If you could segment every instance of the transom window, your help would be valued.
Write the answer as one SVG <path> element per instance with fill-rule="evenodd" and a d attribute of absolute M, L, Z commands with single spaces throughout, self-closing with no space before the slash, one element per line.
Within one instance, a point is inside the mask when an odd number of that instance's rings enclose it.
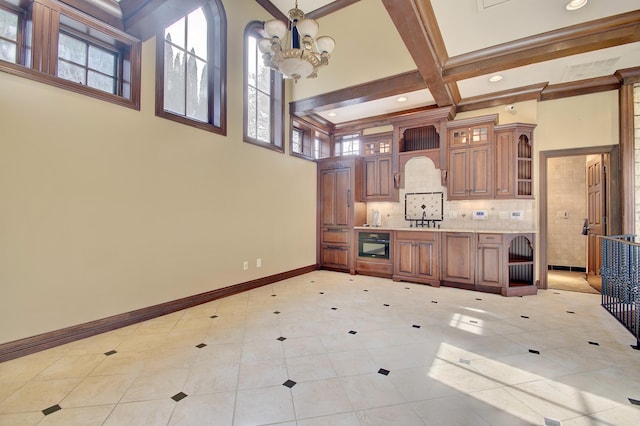
<path fill-rule="evenodd" d="M 0 60 L 16 63 L 18 60 L 18 38 L 19 14 L 0 8 Z"/>
<path fill-rule="evenodd" d="M 0 9 L 0 71 L 11 73 L 19 76 L 138 110 L 140 103 L 140 78 L 141 45 L 140 41 L 121 31 L 95 19 L 90 19 L 75 8 L 55 0 L 34 0 L 22 2 L 1 2 Z"/>
<path fill-rule="evenodd" d="M 336 155 L 360 155 L 360 134 L 350 134 L 338 137 L 336 141 Z"/>
<path fill-rule="evenodd" d="M 58 77 L 94 88 L 108 93 L 117 94 L 117 75 L 118 53 L 98 46 L 74 36 L 60 32 L 58 42 Z"/>

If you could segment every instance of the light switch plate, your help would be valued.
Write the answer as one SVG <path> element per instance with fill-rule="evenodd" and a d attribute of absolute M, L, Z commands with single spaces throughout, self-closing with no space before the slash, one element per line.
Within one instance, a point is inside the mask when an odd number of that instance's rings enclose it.
<path fill-rule="evenodd" d="M 478 220 L 482 220 L 487 219 L 488 215 L 486 210 L 477 210 L 473 211 L 473 219 Z"/>
<path fill-rule="evenodd" d="M 512 211 L 511 210 L 510 215 L 511 220 L 521 220 L 523 219 L 523 215 L 522 211 Z"/>

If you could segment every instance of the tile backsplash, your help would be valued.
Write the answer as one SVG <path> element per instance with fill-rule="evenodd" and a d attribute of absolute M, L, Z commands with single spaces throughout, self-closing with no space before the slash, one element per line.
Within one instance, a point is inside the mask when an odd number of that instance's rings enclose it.
<path fill-rule="evenodd" d="M 446 229 L 481 230 L 497 230 L 530 231 L 535 229 L 535 200 L 523 199 L 495 200 L 496 199 L 480 200 L 447 201 L 447 188 L 441 185 L 441 171 L 435 167 L 434 163 L 427 157 L 416 157 L 406 162 L 404 178 L 404 188 L 400 188 L 399 203 L 391 202 L 367 203 L 367 223 L 373 224 L 373 211 L 378 210 L 381 215 L 383 227 L 401 228 L 410 226 L 410 222 L 405 220 L 405 194 L 442 192 L 444 198 L 441 227 Z M 473 217 L 484 217 L 479 219 Z"/>

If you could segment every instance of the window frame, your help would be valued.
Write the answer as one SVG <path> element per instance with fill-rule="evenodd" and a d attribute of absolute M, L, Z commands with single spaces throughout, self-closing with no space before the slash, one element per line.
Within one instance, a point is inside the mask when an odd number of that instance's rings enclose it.
<path fill-rule="evenodd" d="M 20 43 L 17 64 L 0 60 L 0 71 L 112 103 L 136 110 L 140 109 L 141 65 L 141 41 L 78 10 L 55 0 L 33 1 L 29 10 L 11 7 L 8 3 L 0 0 L 0 6 L 7 10 L 19 13 L 19 37 Z M 118 85 L 122 86 L 124 74 L 128 76 L 128 96 L 117 95 L 74 82 L 57 76 L 58 46 L 59 34 L 62 28 L 70 28 L 63 23 L 66 19 L 76 25 L 99 34 L 121 54 L 119 67 L 125 69 L 118 77 Z M 82 39 L 89 42 L 94 38 L 87 36 Z M 42 43 L 42 40 L 49 40 L 48 44 Z"/>
<path fill-rule="evenodd" d="M 291 119 L 290 126 L 290 142 L 289 155 L 310 160 L 315 160 L 330 156 L 331 144 L 331 138 L 329 132 L 328 132 L 310 124 L 296 119 Z M 302 152 L 298 152 L 294 150 L 293 139 L 293 132 L 299 132 L 302 136 Z M 316 146 L 316 141 L 321 139 L 321 144 L 325 144 L 324 148 Z M 323 151 L 326 155 L 322 155 Z"/>
<path fill-rule="evenodd" d="M 362 144 L 362 140 L 363 136 L 361 132 L 349 132 L 335 135 L 334 140 L 334 156 L 357 156 L 362 155 L 363 149 Z M 357 139 L 358 152 L 352 152 L 344 153 L 344 147 L 343 143 L 345 138 L 353 139 Z"/>
<path fill-rule="evenodd" d="M 270 82 L 271 86 L 270 93 L 270 126 L 271 130 L 270 139 L 268 143 L 248 135 L 248 60 L 248 38 L 253 37 L 258 40 L 266 36 L 263 27 L 263 22 L 257 21 L 251 21 L 245 28 L 243 36 L 243 141 L 249 143 L 279 152 L 284 153 L 284 83 L 282 75 L 278 72 L 274 70 L 270 69 Z M 258 62 L 262 60 L 261 55 L 256 42 L 256 52 Z"/>
<path fill-rule="evenodd" d="M 164 35 L 166 28 L 196 10 L 197 7 L 159 29 L 156 38 L 156 83 L 155 92 L 156 96 L 155 109 L 155 116 L 196 128 L 225 136 L 227 132 L 227 98 L 226 91 L 227 69 L 227 24 L 226 13 L 220 0 L 210 0 L 199 6 L 203 9 L 207 22 L 208 36 L 208 92 L 209 98 L 208 121 L 206 122 L 175 113 L 164 109 L 164 48 L 165 42 Z M 215 124 L 217 114 L 219 122 Z M 211 9 L 213 4 L 217 10 Z"/>

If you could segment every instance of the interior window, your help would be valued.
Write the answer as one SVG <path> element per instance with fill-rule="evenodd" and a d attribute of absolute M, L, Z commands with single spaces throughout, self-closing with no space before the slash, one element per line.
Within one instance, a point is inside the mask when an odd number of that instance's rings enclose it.
<path fill-rule="evenodd" d="M 16 63 L 18 60 L 18 35 L 19 15 L 14 12 L 0 8 L 0 60 Z"/>

